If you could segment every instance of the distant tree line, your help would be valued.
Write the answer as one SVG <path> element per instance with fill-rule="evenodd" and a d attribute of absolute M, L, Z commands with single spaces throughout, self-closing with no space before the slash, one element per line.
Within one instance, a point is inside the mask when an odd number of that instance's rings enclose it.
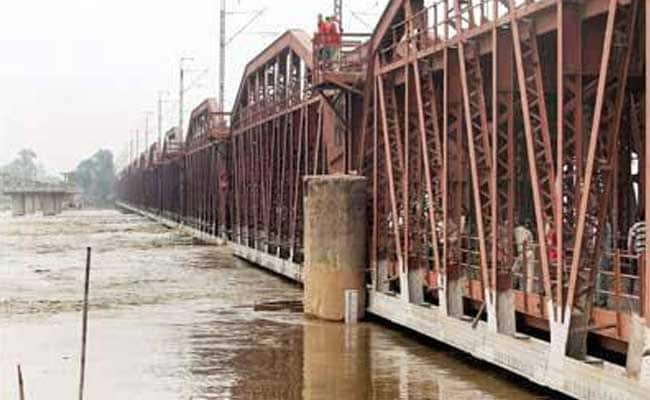
<path fill-rule="evenodd" d="M 22 149 L 14 160 L 4 166 L 0 166 L 0 173 L 5 174 L 13 178 L 24 180 L 55 183 L 61 180 L 54 176 L 49 175 L 43 165 L 37 162 L 37 155 L 32 149 Z"/>
<path fill-rule="evenodd" d="M 99 150 L 94 155 L 80 163 L 75 170 L 75 178 L 77 183 L 87 199 L 96 205 L 107 205 L 113 201 L 113 186 L 115 178 L 114 160 L 112 152 L 108 150 Z"/>

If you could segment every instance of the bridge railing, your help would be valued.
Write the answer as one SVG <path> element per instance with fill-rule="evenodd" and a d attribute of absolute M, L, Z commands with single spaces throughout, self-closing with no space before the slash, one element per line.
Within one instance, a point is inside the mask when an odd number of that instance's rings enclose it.
<path fill-rule="evenodd" d="M 237 114 L 236 121 L 233 121 L 233 130 L 242 129 L 260 122 L 272 116 L 294 107 L 311 98 L 311 92 L 310 88 L 303 91 L 299 85 L 295 85 L 281 96 L 269 96 L 240 110 Z"/>
<path fill-rule="evenodd" d="M 319 83 L 322 81 L 322 74 L 327 72 L 343 74 L 363 74 L 366 68 L 367 62 L 367 50 L 364 46 L 372 35 L 363 33 L 345 33 L 341 35 L 340 43 L 332 43 L 332 35 L 325 35 L 316 33 L 313 39 L 313 48 L 314 82 Z"/>
<path fill-rule="evenodd" d="M 502 0 L 479 0 L 461 3 L 457 11 L 454 0 L 436 0 L 416 12 L 412 16 L 392 25 L 384 38 L 385 43 L 379 51 L 380 61 L 384 66 L 405 57 L 411 53 L 445 45 L 452 40 L 461 32 L 471 33 L 472 30 L 479 30 L 502 19 L 510 13 L 506 2 Z M 540 0 L 515 0 L 514 5 L 516 9 L 542 1 Z"/>
<path fill-rule="evenodd" d="M 641 312 L 641 300 L 647 288 L 644 287 L 642 278 L 646 272 L 643 254 L 633 254 L 623 248 L 603 253 L 600 265 L 595 273 L 597 277 L 593 300 L 595 306 L 616 312 L 618 320 L 622 314 L 630 315 L 634 312 Z M 542 276 L 539 253 L 540 249 L 539 244 L 535 242 L 527 242 L 522 245 L 515 255 L 514 262 L 511 266 L 511 275 L 513 279 L 513 288 L 531 294 L 544 295 Z M 478 238 L 467 235 L 461 236 L 460 263 L 466 277 L 471 280 L 480 280 L 480 254 L 478 248 Z M 565 275 L 562 282 L 568 282 L 568 268 L 565 268 Z M 557 282 L 557 277 L 551 276 L 552 282 Z"/>

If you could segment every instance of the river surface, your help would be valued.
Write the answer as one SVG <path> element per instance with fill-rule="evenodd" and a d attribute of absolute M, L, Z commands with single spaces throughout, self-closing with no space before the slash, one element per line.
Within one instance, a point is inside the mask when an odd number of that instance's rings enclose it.
<path fill-rule="evenodd" d="M 112 211 L 70 211 L 56 217 L 35 216 L 16 218 L 0 213 L 0 399 L 18 399 L 16 365 L 22 364 L 27 400 L 76 399 L 78 388 L 85 246 L 92 246 L 92 260 L 85 399 L 445 399 L 539 399 L 552 398 L 510 376 L 410 334 L 372 321 L 349 327 L 307 319 L 293 307 L 262 307 L 277 301 L 300 302 L 301 288 L 233 257 L 226 248 L 203 246 L 184 235 L 139 217 Z"/>

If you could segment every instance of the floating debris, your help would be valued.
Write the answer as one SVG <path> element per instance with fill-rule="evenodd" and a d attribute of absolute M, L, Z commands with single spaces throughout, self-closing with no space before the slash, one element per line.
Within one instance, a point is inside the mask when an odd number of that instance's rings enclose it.
<path fill-rule="evenodd" d="M 303 302 L 299 300 L 297 301 L 273 301 L 258 303 L 254 304 L 254 311 L 281 311 L 298 312 L 303 313 Z"/>

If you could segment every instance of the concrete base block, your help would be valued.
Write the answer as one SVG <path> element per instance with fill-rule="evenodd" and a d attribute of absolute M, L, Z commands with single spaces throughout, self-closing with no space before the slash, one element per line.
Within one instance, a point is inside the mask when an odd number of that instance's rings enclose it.
<path fill-rule="evenodd" d="M 516 331 L 514 292 L 511 290 L 506 290 L 504 291 L 497 291 L 495 295 L 496 305 L 497 327 L 497 332 L 507 335 L 514 335 Z"/>
<path fill-rule="evenodd" d="M 647 324 L 645 319 L 636 314 L 632 316 L 631 325 L 630 339 L 629 343 L 626 370 L 629 376 L 650 386 L 650 328 Z"/>
<path fill-rule="evenodd" d="M 446 278 L 444 274 L 438 274 L 437 283 L 439 290 L 438 289 L 439 308 L 444 311 L 448 310 L 448 304 L 446 290 L 447 285 L 446 284 Z"/>
<path fill-rule="evenodd" d="M 318 318 L 334 321 L 343 321 L 345 314 L 345 294 L 347 290 L 356 290 L 358 294 L 358 315 L 361 319 L 365 310 L 365 270 L 367 266 L 366 255 L 367 251 L 366 240 L 367 229 L 366 208 L 367 179 L 357 176 L 335 175 L 305 177 L 304 214 L 304 249 L 305 253 L 304 274 L 304 312 Z"/>
<path fill-rule="evenodd" d="M 272 272 L 297 282 L 303 282 L 303 270 L 302 266 L 289 260 L 281 259 L 273 255 L 259 251 L 250 247 L 230 242 L 229 247 L 233 249 L 233 253 L 234 255 L 247 261 L 262 267 Z"/>
<path fill-rule="evenodd" d="M 171 229 L 176 229 L 185 233 L 209 245 L 225 245 L 226 243 L 223 239 L 199 230 L 192 227 L 182 222 L 177 222 L 171 219 L 136 208 L 124 203 L 116 202 L 117 208 L 140 215 L 163 225 Z"/>
<path fill-rule="evenodd" d="M 423 289 L 424 281 L 423 271 L 416 269 L 410 269 L 408 272 L 409 301 L 414 304 L 422 304 L 424 301 L 424 293 Z"/>
<path fill-rule="evenodd" d="M 489 289 L 485 289 L 484 298 L 487 299 L 486 307 L 487 321 L 487 325 L 488 329 L 492 332 L 498 332 L 498 325 L 497 304 L 495 294 L 490 295 Z"/>
<path fill-rule="evenodd" d="M 447 291 L 446 295 L 447 311 L 447 315 L 451 317 L 459 318 L 464 314 L 463 300 L 464 282 L 462 278 L 461 279 L 449 280 L 447 282 Z"/>
<path fill-rule="evenodd" d="M 383 293 L 388 292 L 390 287 L 389 276 L 389 265 L 388 261 L 384 260 L 377 261 L 377 265 L 376 290 Z"/>
<path fill-rule="evenodd" d="M 399 265 L 399 279 L 400 287 L 399 285 L 400 292 L 399 294 L 401 299 L 405 302 L 409 302 L 409 284 L 408 275 L 405 271 L 404 273 L 401 265 Z"/>
<path fill-rule="evenodd" d="M 479 359 L 500 367 L 526 378 L 533 382 L 560 392 L 577 399 L 595 400 L 632 399 L 636 400 L 647 399 L 650 387 L 626 377 L 624 368 L 607 362 L 597 366 L 563 356 L 556 362 L 551 362 L 552 355 L 549 343 L 533 338 L 525 340 L 491 331 L 485 322 L 479 321 L 475 329 L 471 329 L 467 322 L 445 316 L 444 310 L 437 307 L 426 308 L 404 302 L 396 297 L 370 291 L 368 312 L 447 344 Z"/>
<path fill-rule="evenodd" d="M 569 325 L 560 321 L 555 321 L 552 317 L 549 321 L 550 337 L 550 362 L 555 365 L 561 366 L 562 362 L 566 355 L 567 344 L 569 335 Z M 553 305 L 547 304 L 548 315 L 553 315 Z"/>
<path fill-rule="evenodd" d="M 566 345 L 566 355 L 579 360 L 584 360 L 587 356 L 587 338 L 588 332 L 589 316 L 575 309 L 571 316 Z"/>

